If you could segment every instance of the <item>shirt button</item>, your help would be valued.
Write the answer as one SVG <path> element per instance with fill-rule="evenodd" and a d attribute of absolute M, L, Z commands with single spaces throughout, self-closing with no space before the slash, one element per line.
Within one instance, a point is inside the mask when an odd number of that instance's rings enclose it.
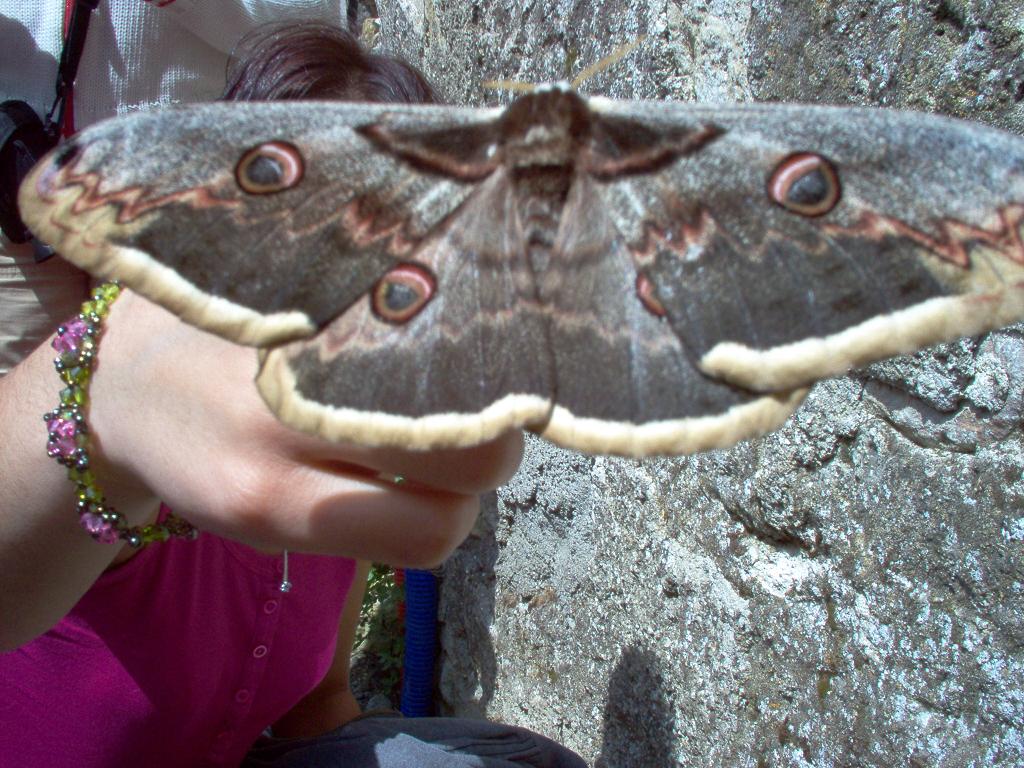
<path fill-rule="evenodd" d="M 266 614 L 272 614 L 277 610 L 278 606 L 278 601 L 274 600 L 269 600 L 265 602 L 263 609 Z"/>
<path fill-rule="evenodd" d="M 252 652 L 252 656 L 257 659 L 261 658 L 267 654 L 268 648 L 264 645 L 260 644 L 255 647 Z"/>
<path fill-rule="evenodd" d="M 249 700 L 250 696 L 250 692 L 246 689 L 241 689 L 236 692 L 235 697 L 235 701 L 240 704 L 244 704 Z"/>

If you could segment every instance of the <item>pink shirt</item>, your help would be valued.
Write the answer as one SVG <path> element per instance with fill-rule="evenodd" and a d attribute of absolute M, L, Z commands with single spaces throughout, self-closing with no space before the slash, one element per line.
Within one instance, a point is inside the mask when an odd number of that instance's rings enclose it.
<path fill-rule="evenodd" d="M 105 573 L 57 627 L 17 650 L 0 656 L 0 764 L 30 768 L 86 768 L 236 766 L 262 731 L 288 711 L 321 680 L 332 663 L 341 611 L 353 577 L 354 560 L 289 553 L 290 593 L 280 592 L 282 559 L 206 533 L 195 542 L 178 540 L 149 546 L 121 565 Z"/>

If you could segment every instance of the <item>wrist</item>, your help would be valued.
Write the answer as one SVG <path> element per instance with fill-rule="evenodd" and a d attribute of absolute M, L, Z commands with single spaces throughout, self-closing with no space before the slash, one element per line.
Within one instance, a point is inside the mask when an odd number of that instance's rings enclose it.
<path fill-rule="evenodd" d="M 54 364 L 56 372 L 65 386 L 60 393 L 59 404 L 45 415 L 49 432 L 48 455 L 67 469 L 67 476 L 75 488 L 76 508 L 81 526 L 97 541 L 108 545 L 122 541 L 136 548 L 149 543 L 165 541 L 171 537 L 194 538 L 197 532 L 190 524 L 172 515 L 164 521 L 133 525 L 125 513 L 108 500 L 95 473 L 96 442 L 93 438 L 87 420 L 95 359 L 109 310 L 120 294 L 120 287 L 114 283 L 106 283 L 95 288 L 89 300 L 82 305 L 81 312 L 61 325 L 51 346 L 58 352 Z M 148 519 L 152 513 L 140 512 L 140 516 Z"/>
<path fill-rule="evenodd" d="M 46 455 L 46 428 L 40 416 L 55 403 L 61 384 L 53 369 L 54 352 L 46 341 L 0 381 L 0 423 L 4 423 L 4 438 L 0 443 L 0 562 L 4 563 L 0 579 L 0 650 L 13 650 L 50 628 L 69 610 L 116 555 L 118 548 L 98 546 L 78 525 L 73 487 L 67 480 L 66 471 Z"/>

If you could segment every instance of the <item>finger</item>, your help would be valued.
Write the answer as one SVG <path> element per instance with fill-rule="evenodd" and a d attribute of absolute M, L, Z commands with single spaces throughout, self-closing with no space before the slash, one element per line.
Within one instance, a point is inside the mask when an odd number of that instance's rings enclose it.
<path fill-rule="evenodd" d="M 442 562 L 469 533 L 479 512 L 479 497 L 438 491 L 298 465 L 290 472 L 279 472 L 272 481 L 280 484 L 279 488 L 260 488 L 264 499 L 278 499 L 276 505 L 251 503 L 235 520 L 241 524 L 241 538 L 254 546 L 275 551 L 286 548 L 297 551 L 352 557 L 404 567 L 432 567 Z"/>
<path fill-rule="evenodd" d="M 370 468 L 387 480 L 398 476 L 409 482 L 449 492 L 477 495 L 492 490 L 508 481 L 520 464 L 524 447 L 523 432 L 514 430 L 486 443 L 469 448 L 422 451 L 408 451 L 390 448 L 373 448 L 348 444 L 329 443 L 319 438 L 305 436 L 289 438 L 309 463 L 335 467 L 341 471 L 343 463 L 354 465 L 348 470 L 358 472 L 358 467 Z"/>

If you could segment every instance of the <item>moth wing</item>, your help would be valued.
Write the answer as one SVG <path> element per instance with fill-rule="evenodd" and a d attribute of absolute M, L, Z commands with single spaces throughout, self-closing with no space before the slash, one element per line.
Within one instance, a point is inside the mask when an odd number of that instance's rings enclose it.
<path fill-rule="evenodd" d="M 555 408 L 540 434 L 556 443 L 579 450 L 634 456 L 689 453 L 728 446 L 779 427 L 804 398 L 805 388 L 768 395 L 755 393 L 705 375 L 699 370 L 670 323 L 645 308 L 636 291 L 638 264 L 615 227 L 602 185 L 583 174 L 572 185 L 550 262 L 539 278 L 539 295 L 549 314 L 550 344 L 555 363 Z"/>
<path fill-rule="evenodd" d="M 265 353 L 257 382 L 262 394 L 281 419 L 292 426 L 336 440 L 421 449 L 473 445 L 497 436 L 508 429 L 545 423 L 550 415 L 554 380 L 545 312 L 536 300 L 536 291 L 514 209 L 515 201 L 505 171 L 499 168 L 473 191 L 454 214 L 427 237 L 408 262 L 436 279 L 431 299 L 408 322 L 386 322 L 374 308 L 380 293 L 367 293 L 312 338 L 279 346 Z"/>
<path fill-rule="evenodd" d="M 486 121 L 490 112 L 479 110 L 329 103 L 255 102 L 194 105 L 131 115 L 91 126 L 54 151 L 33 170 L 21 189 L 20 207 L 33 230 L 67 259 L 98 276 L 117 279 L 196 325 L 242 343 L 262 346 L 313 334 L 362 296 L 388 270 L 417 250 L 423 241 L 471 192 L 472 186 L 436 175 L 422 174 L 400 159 L 379 153 L 358 128 L 387 116 L 423 130 Z"/>
<path fill-rule="evenodd" d="M 657 170 L 617 177 L 606 185 L 607 211 L 654 288 L 673 329 L 706 373 L 754 390 L 773 391 L 803 385 L 872 361 L 1024 319 L 1024 139 L 978 125 L 919 114 L 867 109 L 769 105 L 707 107 L 590 100 L 597 115 L 638 120 L 655 132 L 683 123 L 714 124 L 721 131 L 713 141 Z M 805 206 L 833 182 L 828 177 L 811 179 L 810 189 L 790 188 L 796 211 L 779 204 L 788 180 L 800 179 L 800 156 L 822 157 L 835 173 L 835 206 Z"/>

